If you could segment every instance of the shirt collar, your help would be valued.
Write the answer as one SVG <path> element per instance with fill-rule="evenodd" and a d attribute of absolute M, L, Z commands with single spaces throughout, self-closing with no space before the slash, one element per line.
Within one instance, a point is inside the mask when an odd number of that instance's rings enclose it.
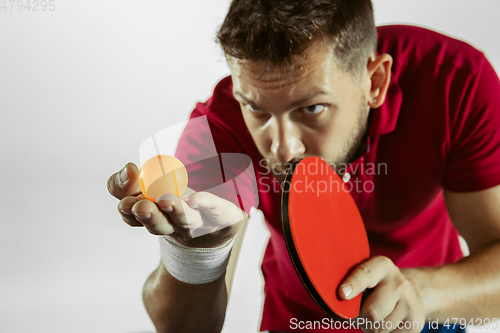
<path fill-rule="evenodd" d="M 401 106 L 403 97 L 402 92 L 398 84 L 391 78 L 391 79 L 384 103 L 379 108 L 370 110 L 373 114 L 369 134 L 370 137 L 374 137 L 389 133 L 395 129 Z"/>

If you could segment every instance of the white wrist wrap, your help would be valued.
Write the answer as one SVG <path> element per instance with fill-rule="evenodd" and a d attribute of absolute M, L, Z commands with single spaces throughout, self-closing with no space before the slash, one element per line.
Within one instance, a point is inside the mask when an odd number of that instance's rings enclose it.
<path fill-rule="evenodd" d="M 234 241 L 234 238 L 219 247 L 211 248 L 193 248 L 182 245 L 169 236 L 160 236 L 160 242 L 161 256 L 164 266 L 171 275 L 182 282 L 190 284 L 202 284 L 212 282 L 222 276 L 227 266 Z"/>

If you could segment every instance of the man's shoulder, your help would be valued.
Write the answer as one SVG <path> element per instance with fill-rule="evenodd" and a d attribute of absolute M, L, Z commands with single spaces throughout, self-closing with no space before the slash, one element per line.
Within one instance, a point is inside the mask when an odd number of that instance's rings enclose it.
<path fill-rule="evenodd" d="M 234 97 L 232 91 L 232 81 L 230 76 L 226 76 L 216 83 L 212 94 L 206 101 L 197 103 L 189 118 L 194 119 L 200 117 L 205 117 L 211 132 L 211 137 L 217 147 L 217 152 L 243 152 L 248 154 L 253 153 L 255 149 L 252 138 L 245 124 L 238 101 Z M 200 136 L 195 127 L 193 127 L 189 135 L 193 136 Z"/>
<path fill-rule="evenodd" d="M 212 95 L 204 102 L 197 103 L 192 113 L 190 119 L 202 116 L 206 116 L 209 123 L 213 126 L 223 127 L 230 132 L 240 132 L 246 129 L 241 113 L 240 105 L 239 104 L 234 97 L 232 91 L 232 81 L 230 76 L 226 76 L 216 83 Z"/>
<path fill-rule="evenodd" d="M 207 115 L 219 112 L 227 111 L 235 109 L 237 110 L 239 109 L 239 105 L 233 96 L 232 91 L 232 83 L 231 76 L 225 76 L 219 81 L 215 85 L 212 94 L 210 98 L 204 102 L 197 104 L 195 110 L 200 115 Z"/>
<path fill-rule="evenodd" d="M 460 68 L 475 73 L 479 70 L 485 60 L 484 54 L 469 43 L 436 31 L 421 27 L 409 25 L 386 25 L 377 28 L 378 34 L 378 44 L 377 51 L 380 53 L 389 53 L 394 59 L 394 63 L 396 67 L 431 66 L 435 66 Z"/>

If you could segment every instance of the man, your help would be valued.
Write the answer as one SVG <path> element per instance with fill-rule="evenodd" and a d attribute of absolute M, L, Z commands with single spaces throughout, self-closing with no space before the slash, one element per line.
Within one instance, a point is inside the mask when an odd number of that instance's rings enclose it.
<path fill-rule="evenodd" d="M 206 115 L 218 153 L 243 153 L 250 156 L 256 168 L 259 187 L 259 208 L 263 211 L 271 236 L 262 265 L 265 281 L 265 299 L 261 329 L 272 331 L 297 331 L 292 322 L 319 321 L 324 317 L 300 283 L 290 263 L 279 224 L 279 191 L 273 190 L 289 164 L 307 156 L 320 156 L 337 169 L 346 183 L 361 184 L 361 190 L 351 192 L 363 217 L 369 238 L 372 257 L 352 272 L 339 289 L 340 296 L 349 299 L 368 289 L 373 289 L 362 305 L 360 316 L 371 323 L 384 321 L 385 325 L 380 331 L 369 325 L 359 328 L 366 332 L 426 332 L 434 331 L 463 332 L 459 326 L 418 326 L 411 323 L 436 322 L 446 324 L 448 318 L 459 318 L 476 325 L 479 319 L 500 317 L 500 170 L 500 81 L 484 55 L 466 44 L 424 29 L 403 26 L 383 27 L 375 30 L 370 0 L 257 1 L 234 0 L 218 36 L 231 69 L 231 76 L 218 83 L 211 99 L 195 108 L 190 118 Z M 199 191 L 182 200 L 167 196 L 158 199 L 156 204 L 137 194 L 137 166 L 129 164 L 122 171 L 112 176 L 108 182 L 111 194 L 120 199 L 119 208 L 124 221 L 133 226 L 144 226 L 153 234 L 170 236 L 162 238 L 162 262 L 145 284 L 144 302 L 158 332 L 219 332 L 223 326 L 229 284 L 241 239 L 245 222 L 239 207 L 227 200 L 202 191 L 208 170 L 190 169 L 190 186 Z M 205 142 L 197 129 L 185 129 L 176 154 L 181 160 L 189 161 Z M 191 238 L 188 226 L 201 219 L 205 223 L 239 222 L 206 236 Z M 463 260 L 456 231 L 466 239 L 472 254 Z M 345 328 L 338 331 L 356 332 L 360 329 Z M 387 166 L 369 171 L 366 166 Z M 309 332 L 335 330 L 323 327 Z"/>

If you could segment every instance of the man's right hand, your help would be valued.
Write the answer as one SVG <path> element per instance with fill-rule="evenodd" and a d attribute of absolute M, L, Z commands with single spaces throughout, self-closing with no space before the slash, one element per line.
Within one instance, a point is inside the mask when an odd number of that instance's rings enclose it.
<path fill-rule="evenodd" d="M 232 203 L 207 192 L 194 192 L 188 189 L 192 193 L 180 199 L 171 193 L 160 196 L 155 203 L 146 198 L 141 192 L 138 185 L 138 177 L 139 171 L 136 165 L 129 162 L 123 169 L 110 177 L 107 184 L 110 194 L 119 199 L 118 210 L 124 222 L 133 227 L 145 227 L 151 234 L 160 235 L 169 235 L 185 246 L 196 247 L 215 247 L 225 243 L 235 235 L 240 226 L 242 220 L 246 217 L 244 212 Z M 190 231 L 197 228 L 211 228 L 216 231 L 192 239 Z M 229 225 L 221 230 L 220 226 Z"/>

